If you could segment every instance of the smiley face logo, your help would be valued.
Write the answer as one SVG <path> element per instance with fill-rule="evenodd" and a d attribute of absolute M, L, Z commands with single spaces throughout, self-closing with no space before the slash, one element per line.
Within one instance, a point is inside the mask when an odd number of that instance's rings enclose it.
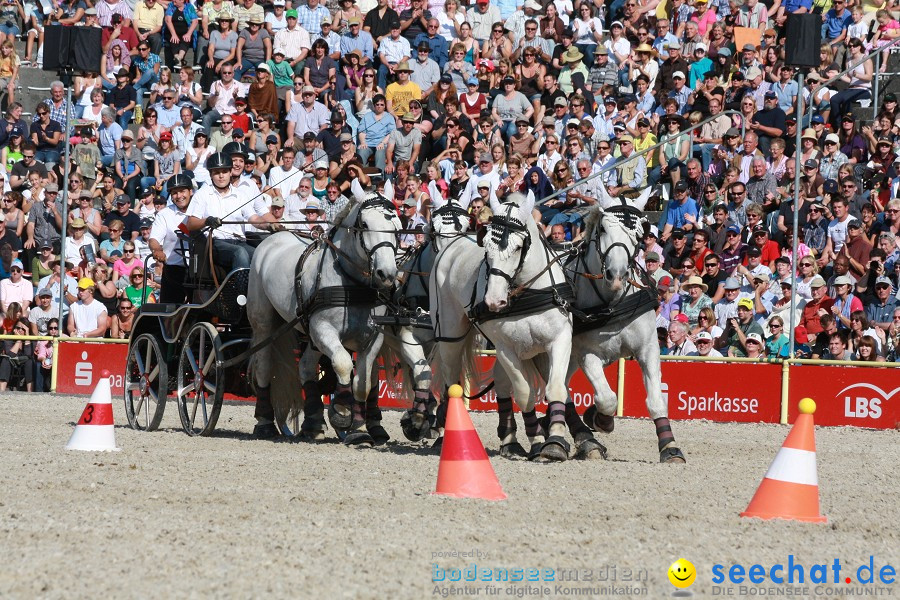
<path fill-rule="evenodd" d="M 684 558 L 680 558 L 669 567 L 667 574 L 671 584 L 677 588 L 686 588 L 692 585 L 696 578 L 696 570 L 693 564 Z"/>

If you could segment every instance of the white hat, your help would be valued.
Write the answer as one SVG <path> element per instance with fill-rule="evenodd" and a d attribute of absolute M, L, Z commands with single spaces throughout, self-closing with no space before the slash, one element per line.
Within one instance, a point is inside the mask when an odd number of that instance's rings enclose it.
<path fill-rule="evenodd" d="M 273 6 L 284 6 L 286 5 L 285 0 L 274 0 L 273 2 Z"/>
<path fill-rule="evenodd" d="M 834 133 L 829 133 L 831 134 L 826 135 L 824 142 L 833 142 L 837 144 L 840 144 L 840 140 L 838 135 Z"/>
<path fill-rule="evenodd" d="M 686 79 L 684 72 L 681 71 L 677 71 L 672 74 L 673 79 L 677 78 Z"/>
<path fill-rule="evenodd" d="M 746 336 L 747 341 L 753 340 L 754 341 L 758 343 L 762 346 L 764 342 L 763 341 L 762 337 L 757 333 L 751 333 Z"/>
<path fill-rule="evenodd" d="M 543 8 L 540 3 L 539 3 L 534 0 L 527 0 L 524 4 L 524 8 L 528 8 L 537 11 L 541 11 Z"/>
<path fill-rule="evenodd" d="M 259 64 L 256 68 L 257 71 L 265 71 L 271 74 L 271 70 L 267 63 L 264 62 Z"/>
<path fill-rule="evenodd" d="M 708 341 L 712 341 L 712 337 L 710 333 L 706 331 L 700 331 L 702 332 L 697 333 L 695 337 L 695 341 L 699 341 L 703 340 Z"/>
<path fill-rule="evenodd" d="M 695 51 L 699 49 L 702 49 L 705 53 L 708 49 L 707 47 L 704 43 L 700 42 L 695 45 L 694 50 Z"/>
<path fill-rule="evenodd" d="M 321 159 L 316 161 L 314 165 L 314 169 L 327 169 L 328 167 L 328 163 L 325 159 Z"/>

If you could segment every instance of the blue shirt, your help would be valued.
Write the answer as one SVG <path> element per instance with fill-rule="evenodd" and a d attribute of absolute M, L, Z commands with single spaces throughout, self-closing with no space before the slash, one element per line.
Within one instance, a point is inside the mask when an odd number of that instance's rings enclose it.
<path fill-rule="evenodd" d="M 785 113 L 789 110 L 795 107 L 794 99 L 798 93 L 799 87 L 795 80 L 789 80 L 786 84 L 782 84 L 780 81 L 773 84 L 770 89 L 775 92 L 778 98 L 778 105 Z"/>
<path fill-rule="evenodd" d="M 396 129 L 395 119 L 390 113 L 384 112 L 380 120 L 376 120 L 374 111 L 365 114 L 359 126 L 359 132 L 366 134 L 366 146 L 370 148 L 374 148 L 384 140 L 385 140 L 390 133 Z"/>
<path fill-rule="evenodd" d="M 655 38 L 651 46 L 658 51 L 660 60 L 666 60 L 669 56 L 668 52 L 665 48 L 665 46 L 678 42 L 678 38 L 673 33 L 669 32 L 664 36 Z"/>
<path fill-rule="evenodd" d="M 504 22 L 516 11 L 518 5 L 523 3 L 518 0 L 497 0 L 495 3 L 500 12 L 501 17 Z"/>
<path fill-rule="evenodd" d="M 372 61 L 374 57 L 374 41 L 370 33 L 365 31 L 360 31 L 358 35 L 354 37 L 348 34 L 341 36 L 340 47 L 341 56 L 345 56 L 354 50 L 359 50 Z"/>
<path fill-rule="evenodd" d="M 683 204 L 671 203 L 667 211 L 666 225 L 671 225 L 675 228 L 682 228 L 687 222 L 685 215 L 689 214 L 697 218 L 699 213 L 696 201 L 689 197 Z"/>
<path fill-rule="evenodd" d="M 689 84 L 691 89 L 695 88 L 698 81 L 702 81 L 705 74 L 713 69 L 713 65 L 712 60 L 705 56 L 702 59 L 692 62 L 689 71 Z"/>
<path fill-rule="evenodd" d="M 833 8 L 826 13 L 824 24 L 823 35 L 825 39 L 832 40 L 837 38 L 845 28 L 847 28 L 852 22 L 851 11 L 844 9 L 840 16 Z"/>
<path fill-rule="evenodd" d="M 114 122 L 108 127 L 101 125 L 99 129 L 99 147 L 101 155 L 108 156 L 114 155 L 116 150 L 115 142 L 121 139 L 123 131 L 122 127 L 118 123 Z"/>
<path fill-rule="evenodd" d="M 449 43 L 442 35 L 436 35 L 432 38 L 426 33 L 420 33 L 415 39 L 412 45 L 412 58 L 417 60 L 417 49 L 420 43 L 424 42 L 428 44 L 431 50 L 430 54 L 430 58 L 436 62 L 442 70 L 448 59 Z"/>
<path fill-rule="evenodd" d="M 806 8 L 808 13 L 812 7 L 812 0 L 787 0 L 784 2 L 785 12 L 786 14 L 790 14 L 796 11 L 801 8 Z"/>

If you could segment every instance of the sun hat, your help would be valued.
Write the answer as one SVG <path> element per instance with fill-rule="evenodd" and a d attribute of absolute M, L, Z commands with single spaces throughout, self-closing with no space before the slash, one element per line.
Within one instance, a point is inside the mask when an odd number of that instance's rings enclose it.
<path fill-rule="evenodd" d="M 700 287 L 704 293 L 708 290 L 708 285 L 704 283 L 701 277 L 695 275 L 689 277 L 682 285 L 683 288 L 688 288 L 694 286 Z"/>

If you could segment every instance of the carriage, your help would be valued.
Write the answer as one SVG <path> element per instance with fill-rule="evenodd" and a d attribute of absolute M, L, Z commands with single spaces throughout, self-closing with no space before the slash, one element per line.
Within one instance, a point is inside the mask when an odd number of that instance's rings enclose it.
<path fill-rule="evenodd" d="M 253 395 L 248 370 L 251 330 L 245 311 L 249 269 L 238 269 L 230 273 L 214 272 L 205 259 L 205 240 L 199 237 L 190 239 L 191 251 L 188 255 L 188 278 L 185 286 L 192 294 L 193 302 L 187 304 L 163 303 L 143 303 L 133 327 L 128 351 L 123 385 L 126 415 L 130 426 L 136 430 L 152 431 L 158 428 L 165 410 L 167 397 L 174 393 L 183 430 L 190 435 L 210 435 L 215 429 L 225 394 L 244 397 Z"/>

